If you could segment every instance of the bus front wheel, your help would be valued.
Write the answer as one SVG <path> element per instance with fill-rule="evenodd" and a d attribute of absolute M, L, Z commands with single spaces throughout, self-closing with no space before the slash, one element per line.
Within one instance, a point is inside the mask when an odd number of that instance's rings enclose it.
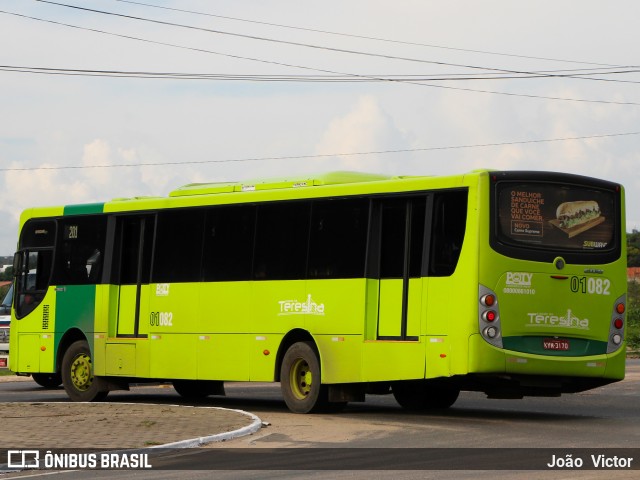
<path fill-rule="evenodd" d="M 45 388 L 51 389 L 59 387 L 62 383 L 62 379 L 60 373 L 33 373 L 32 378 L 37 384 Z"/>
<path fill-rule="evenodd" d="M 288 348 L 283 359 L 280 372 L 281 389 L 285 402 L 290 410 L 295 413 L 310 413 L 324 408 L 327 403 L 327 388 L 321 384 L 320 363 L 317 353 L 311 342 L 296 342 Z"/>
<path fill-rule="evenodd" d="M 107 396 L 108 391 L 99 378 L 94 377 L 92 363 L 90 348 L 86 340 L 79 340 L 70 345 L 64 355 L 62 363 L 62 382 L 67 395 L 74 401 L 90 402 L 103 400 Z"/>

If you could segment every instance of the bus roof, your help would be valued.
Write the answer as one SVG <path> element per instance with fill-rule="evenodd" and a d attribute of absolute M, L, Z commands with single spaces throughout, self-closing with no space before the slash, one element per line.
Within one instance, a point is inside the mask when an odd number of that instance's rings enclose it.
<path fill-rule="evenodd" d="M 329 196 L 360 195 L 374 193 L 387 193 L 437 188 L 458 188 L 491 171 L 484 169 L 461 174 L 442 176 L 393 176 L 362 172 L 338 171 L 315 175 L 304 175 L 270 179 L 257 179 L 248 181 L 188 184 L 171 191 L 168 196 L 140 196 L 125 198 L 114 198 L 110 201 L 87 204 L 75 204 L 28 208 L 22 212 L 20 227 L 30 218 L 140 211 L 169 208 L 189 207 L 216 204 L 226 204 L 271 201 L 306 198 L 321 198 Z"/>
<path fill-rule="evenodd" d="M 240 182 L 200 183 L 188 184 L 173 191 L 168 195 L 171 197 L 224 193 L 279 189 L 288 188 L 297 188 L 313 186 L 332 185 L 389 180 L 396 177 L 387 176 L 378 174 L 341 171 L 322 174 L 298 177 L 287 177 L 271 179 L 259 179 Z"/>

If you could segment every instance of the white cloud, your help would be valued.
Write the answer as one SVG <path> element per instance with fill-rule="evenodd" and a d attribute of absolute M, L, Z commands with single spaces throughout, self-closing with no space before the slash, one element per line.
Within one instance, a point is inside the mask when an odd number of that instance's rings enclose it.
<path fill-rule="evenodd" d="M 348 170 L 381 171 L 396 170 L 381 156 L 356 156 L 340 155 L 340 153 L 372 152 L 403 148 L 407 148 L 404 134 L 398 129 L 393 120 L 387 113 L 383 111 L 375 97 L 369 95 L 360 97 L 354 107 L 348 113 L 335 118 L 328 125 L 316 149 L 316 154 L 321 155 L 335 154 L 339 159 L 339 168 Z"/>
<path fill-rule="evenodd" d="M 111 165 L 111 150 L 109 144 L 104 140 L 100 139 L 96 139 L 90 143 L 83 146 L 82 166 L 91 167 L 107 165 Z M 104 186 L 110 184 L 112 180 L 111 168 L 90 168 L 82 171 L 86 180 L 100 186 Z"/>

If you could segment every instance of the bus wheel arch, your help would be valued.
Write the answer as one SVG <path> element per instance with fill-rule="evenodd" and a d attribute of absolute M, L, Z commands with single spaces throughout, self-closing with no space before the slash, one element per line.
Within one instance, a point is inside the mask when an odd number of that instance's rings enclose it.
<path fill-rule="evenodd" d="M 311 413 L 324 410 L 328 407 L 328 386 L 321 384 L 321 377 L 320 358 L 313 342 L 305 341 L 300 341 L 292 344 L 285 352 L 280 371 L 280 379 L 282 395 L 288 408 L 295 413 Z"/>
<path fill-rule="evenodd" d="M 92 356 L 88 341 L 83 335 L 81 338 L 75 337 L 69 337 L 73 339 L 68 345 L 67 348 L 61 349 L 62 358 L 60 372 L 64 388 L 67 394 L 72 400 L 86 402 L 103 400 L 107 395 L 109 390 L 107 384 L 99 377 L 95 377 L 93 374 Z"/>
<path fill-rule="evenodd" d="M 59 368 L 56 373 L 32 373 L 31 376 L 34 381 L 39 385 L 45 388 L 49 389 L 53 389 L 58 387 L 62 384 L 62 380 Z"/>
<path fill-rule="evenodd" d="M 281 341 L 276 357 L 274 377 L 275 381 L 281 381 L 280 377 L 282 364 L 285 355 L 288 349 L 294 344 L 300 342 L 308 342 L 312 343 L 318 357 L 320 357 L 316 344 L 312 336 L 308 331 L 301 329 L 294 329 L 287 333 Z"/>
<path fill-rule="evenodd" d="M 55 366 L 56 372 L 60 373 L 62 368 L 62 363 L 64 356 L 66 352 L 72 344 L 78 341 L 82 340 L 87 341 L 86 337 L 80 329 L 72 328 L 65 332 L 59 343 L 57 348 L 56 361 Z"/>

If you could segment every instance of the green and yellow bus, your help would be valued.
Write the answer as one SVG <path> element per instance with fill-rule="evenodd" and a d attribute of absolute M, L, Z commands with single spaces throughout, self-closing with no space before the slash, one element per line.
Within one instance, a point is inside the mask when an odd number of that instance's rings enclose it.
<path fill-rule="evenodd" d="M 491 398 L 517 398 L 579 392 L 625 378 L 626 260 L 624 193 L 622 185 L 587 177 L 550 172 L 480 171 L 446 177 L 398 177 L 342 172 L 299 178 L 233 183 L 192 184 L 175 190 L 168 197 L 117 199 L 105 203 L 29 209 L 23 213 L 14 268 L 16 275 L 10 339 L 10 369 L 49 386 L 63 384 L 70 399 L 84 401 L 102 400 L 110 390 L 127 389 L 130 382 L 171 381 L 179 394 L 189 399 L 224 394 L 224 381 L 280 382 L 286 406 L 298 414 L 339 407 L 350 401 L 363 401 L 366 394 L 392 393 L 403 408 L 447 408 L 455 402 L 461 390 L 483 391 Z"/>

